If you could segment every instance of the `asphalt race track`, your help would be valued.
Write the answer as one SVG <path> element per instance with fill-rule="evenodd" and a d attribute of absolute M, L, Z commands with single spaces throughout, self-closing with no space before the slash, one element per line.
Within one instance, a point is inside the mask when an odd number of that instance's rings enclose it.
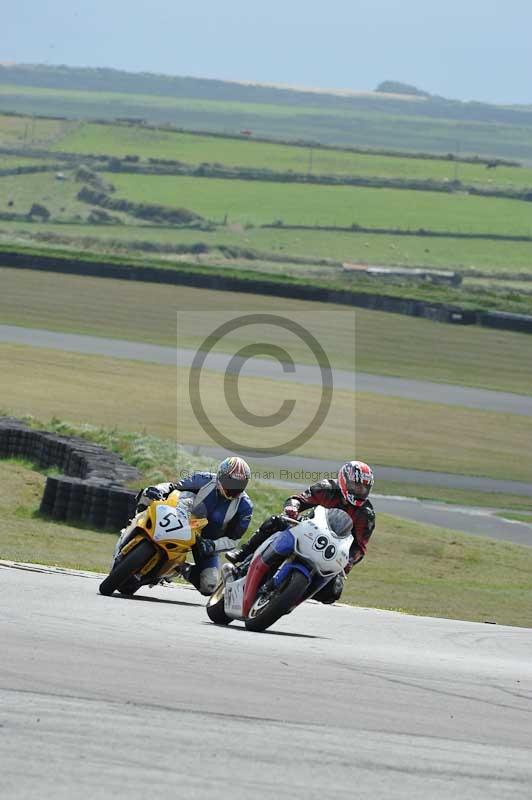
<path fill-rule="evenodd" d="M 332 369 L 334 388 L 363 392 L 368 392 L 429 402 L 460 406 L 492 411 L 532 416 L 532 396 L 425 381 L 405 379 L 337 369 Z M 5 325 L 0 325 L 0 341 L 75 352 L 185 367 L 190 367 L 196 354 L 196 350 L 161 346 L 108 338 L 63 333 Z M 246 363 L 241 373 L 243 377 L 254 377 L 289 380 L 278 362 L 265 359 L 254 358 Z M 295 367 L 295 382 L 312 385 L 321 385 L 321 374 L 318 368 L 298 363 Z M 205 368 L 219 372 L 226 372 L 232 355 L 214 352 L 205 361 Z"/>
<path fill-rule="evenodd" d="M 145 798 L 153 795 L 189 798 L 375 798 L 449 800 L 526 799 L 532 796 L 532 640 L 528 629 L 407 616 L 391 612 L 308 603 L 264 634 L 247 633 L 238 622 L 225 629 L 208 623 L 201 598 L 194 590 L 180 587 L 142 591 L 141 598 L 99 597 L 97 577 L 0 567 L 0 611 L 2 647 L 0 666 L 0 756 L 3 797 L 21 799 L 40 797 Z"/>

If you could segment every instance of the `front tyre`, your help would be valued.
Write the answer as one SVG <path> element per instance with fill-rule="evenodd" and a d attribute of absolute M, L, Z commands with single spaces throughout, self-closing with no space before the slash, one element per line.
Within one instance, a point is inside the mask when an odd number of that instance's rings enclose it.
<path fill-rule="evenodd" d="M 297 570 L 293 570 L 287 581 L 280 590 L 274 592 L 265 604 L 261 603 L 260 596 L 254 603 L 245 622 L 245 626 L 249 631 L 261 632 L 265 630 L 290 611 L 298 602 L 304 594 L 308 586 L 308 580 L 304 574 Z"/>
<path fill-rule="evenodd" d="M 132 576 L 151 560 L 155 552 L 153 544 L 147 540 L 143 540 L 129 553 L 128 553 L 102 582 L 99 587 L 100 593 L 107 596 L 112 595 L 114 591 L 126 584 L 128 589 L 131 585 Z M 124 594 L 133 594 L 132 590 L 124 592 Z"/>
<path fill-rule="evenodd" d="M 218 625 L 228 625 L 232 622 L 232 618 L 228 617 L 225 612 L 224 601 L 224 583 L 220 582 L 209 599 L 206 606 L 207 615 L 212 622 Z"/>

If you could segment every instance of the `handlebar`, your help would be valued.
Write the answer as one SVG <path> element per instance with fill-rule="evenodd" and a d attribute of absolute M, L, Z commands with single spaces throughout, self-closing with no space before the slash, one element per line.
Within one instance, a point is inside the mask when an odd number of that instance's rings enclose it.
<path fill-rule="evenodd" d="M 288 525 L 293 526 L 299 524 L 300 520 L 298 519 L 293 519 L 293 518 L 286 515 L 280 514 L 279 518 Z"/>

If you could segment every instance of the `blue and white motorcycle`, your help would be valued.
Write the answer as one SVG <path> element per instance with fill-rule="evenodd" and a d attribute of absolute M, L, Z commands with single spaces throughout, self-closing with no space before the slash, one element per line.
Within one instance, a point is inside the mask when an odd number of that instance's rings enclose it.
<path fill-rule="evenodd" d="M 285 516 L 286 528 L 274 534 L 241 565 L 235 566 L 227 563 L 222 567 L 221 580 L 207 604 L 207 613 L 210 619 L 217 624 L 227 625 L 234 620 L 243 620 L 247 629 L 253 631 L 264 631 L 284 615 L 289 613 L 304 600 L 311 598 L 330 581 L 341 575 L 345 576 L 345 569 L 348 564 L 350 547 L 353 541 L 352 522 L 348 514 L 340 509 L 327 509 L 318 505 L 312 518 L 305 518 L 297 522 Z"/>

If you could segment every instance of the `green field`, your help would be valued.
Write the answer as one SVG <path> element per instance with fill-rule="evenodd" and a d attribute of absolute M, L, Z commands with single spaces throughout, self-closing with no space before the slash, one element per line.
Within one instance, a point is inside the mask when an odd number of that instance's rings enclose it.
<path fill-rule="evenodd" d="M 326 423 L 295 454 L 345 461 L 354 450 L 370 463 L 490 477 L 504 475 L 505 479 L 526 481 L 532 473 L 532 453 L 529 444 L 532 433 L 532 418 L 401 399 L 373 394 L 335 390 Z M 2 393 L 2 404 L 10 413 L 31 415 L 44 419 L 56 416 L 76 422 L 88 422 L 110 428 L 117 424 L 124 430 L 142 430 L 184 444 L 213 444 L 191 410 L 188 389 L 189 370 L 117 359 L 81 355 L 16 345 L 0 345 L 0 369 L 10 377 Z M 298 420 L 309 421 L 316 411 L 320 397 L 319 387 L 287 384 L 269 379 L 240 378 L 239 389 L 243 404 L 261 416 L 277 412 L 280 398 L 294 399 Z M 224 374 L 204 371 L 200 388 L 208 416 L 226 435 L 251 447 L 264 445 L 263 432 L 254 425 L 249 426 L 236 418 L 222 401 Z M 268 446 L 274 446 L 294 436 L 291 416 L 268 430 Z"/>
<path fill-rule="evenodd" d="M 44 162 L 43 159 L 14 155 L 0 154 L 0 170 L 9 169 L 14 169 L 23 166 L 33 166 L 37 165 L 41 166 Z"/>
<path fill-rule="evenodd" d="M 262 168 L 285 172 L 375 177 L 446 181 L 459 180 L 463 183 L 508 186 L 532 186 L 532 169 L 499 166 L 495 169 L 487 169 L 486 165 L 455 162 L 448 160 L 403 158 L 405 157 L 353 153 L 337 150 L 292 146 L 270 142 L 255 141 L 244 138 L 228 138 L 187 134 L 130 125 L 109 125 L 85 123 L 62 138 L 49 149 L 72 153 L 118 156 L 136 155 L 143 159 L 153 158 L 173 160 L 195 165 L 204 163 L 221 164 L 226 166 Z"/>
<path fill-rule="evenodd" d="M 74 169 L 65 169 L 67 181 L 57 181 L 53 174 L 0 177 L 0 211 L 26 215 L 34 201 L 42 204 L 52 213 L 52 223 L 3 222 L 1 236 L 5 242 L 18 239 L 18 230 L 30 234 L 61 233 L 67 246 L 98 250 L 98 242 L 80 241 L 83 236 L 100 239 L 102 250 L 111 237 L 122 241 L 110 247 L 127 252 L 135 251 L 135 241 L 158 244 L 203 242 L 212 248 L 230 246 L 259 251 L 253 262 L 240 257 L 232 263 L 253 269 L 319 277 L 319 270 L 306 264 L 289 265 L 290 258 L 327 259 L 338 262 L 446 268 L 508 274 L 529 273 L 532 263 L 530 243 L 311 230 L 264 229 L 256 226 L 280 220 L 287 224 L 350 226 L 415 230 L 421 228 L 445 231 L 532 235 L 532 220 L 527 202 L 418 191 L 306 185 L 198 178 L 108 174 L 109 179 L 128 200 L 186 207 L 222 224 L 214 231 L 187 231 L 136 223 L 128 228 L 86 224 L 92 207 L 75 199 L 82 184 L 74 180 Z M 190 164 L 209 163 L 292 170 L 388 177 L 450 179 L 518 187 L 532 183 L 532 170 L 500 166 L 491 170 L 480 164 L 455 163 L 445 160 L 399 157 L 290 146 L 277 143 L 150 130 L 141 125 L 110 125 L 0 116 L 0 142 L 27 147 L 40 144 L 51 152 L 66 150 L 78 153 L 81 160 L 86 152 L 180 159 Z M 225 265 L 231 262 L 220 251 L 209 254 L 208 263 Z M 0 157 L 0 163 L 31 163 L 24 156 Z M 112 211 L 112 215 L 126 222 L 134 221 L 127 214 Z M 506 297 L 500 296 L 497 307 L 505 307 Z"/>
<path fill-rule="evenodd" d="M 433 527 L 402 521 L 386 515 L 379 515 L 377 529 L 371 541 L 366 560 L 351 573 L 341 601 L 357 605 L 399 610 L 407 613 L 482 621 L 489 620 L 500 624 L 530 626 L 532 549 L 460 534 Z M 42 519 L 37 513 L 45 477 L 24 463 L 0 460 L 0 479 L 4 488 L 0 502 L 0 558 L 102 572 L 107 570 L 116 539 L 115 534 L 105 534 Z M 279 507 L 284 497 L 281 491 L 262 486 L 255 489 L 256 508 L 269 513 Z"/>
<path fill-rule="evenodd" d="M 71 221 L 82 222 L 86 220 L 91 210 L 90 206 L 78 200 L 76 196 L 83 184 L 75 180 L 74 173 L 63 170 L 67 180 L 57 180 L 55 172 L 47 172 L 34 174 L 12 175 L 0 177 L 0 211 L 7 212 L 15 212 L 19 214 L 28 214 L 33 204 L 38 203 L 46 207 L 50 213 L 57 222 Z M 113 212 L 113 216 L 119 219 L 128 219 L 128 215 L 121 212 Z"/>
<path fill-rule="evenodd" d="M 27 116 L 13 116 L 0 114 L 0 147 L 38 147 L 50 145 L 59 137 L 63 137 L 68 131 L 76 127 L 77 123 L 71 121 L 46 119 L 36 116 L 31 113 Z"/>
<path fill-rule="evenodd" d="M 45 206 L 57 220 L 72 218 L 78 215 L 80 221 L 86 217 L 90 209 L 87 205 L 76 200 L 75 196 L 81 187 L 81 184 L 75 182 L 71 175 L 67 181 L 58 181 L 53 173 L 43 173 L 9 176 L 0 178 L 0 210 L 27 214 L 34 203 L 39 203 Z M 11 207 L 7 204 L 11 202 Z"/>
<path fill-rule="evenodd" d="M 0 268 L 0 323 L 139 341 L 172 346 L 176 344 L 176 315 L 178 310 L 194 312 L 195 326 L 181 327 L 180 346 L 198 347 L 208 326 L 214 327 L 220 312 L 240 310 L 278 313 L 289 317 L 309 315 L 309 324 L 324 346 L 334 366 L 379 374 L 452 383 L 532 395 L 532 337 L 523 334 L 472 327 L 466 329 L 401 315 L 355 309 L 355 341 L 346 345 L 345 332 L 352 324 L 351 311 L 339 306 L 263 296 L 181 287 Z M 307 349 L 293 342 L 292 356 L 300 362 L 310 361 Z"/>
<path fill-rule="evenodd" d="M 82 91 L 74 89 L 38 88 L 2 83 L 0 87 L 0 108 L 23 114 L 59 115 L 72 119 L 92 119 L 141 118 L 155 124 L 170 123 L 185 129 L 237 133 L 243 129 L 250 129 L 257 135 L 342 145 L 437 153 L 454 153 L 459 148 L 461 153 L 495 156 L 532 161 L 529 120 L 526 113 L 510 113 L 513 122 L 494 121 L 509 115 L 488 106 L 486 121 L 481 113 L 471 119 L 463 116 L 463 104 L 448 104 L 443 108 L 416 101 L 390 100 L 379 96 L 358 98 L 351 101 L 327 96 L 324 103 L 318 96 L 297 94 L 297 100 L 292 102 L 283 95 L 283 102 L 276 102 L 276 94 L 272 92 L 270 101 L 254 100 L 252 88 L 240 87 L 240 99 L 221 99 L 155 94 L 145 94 L 120 91 Z"/>
<path fill-rule="evenodd" d="M 505 242 L 476 239 L 443 238 L 321 231 L 248 228 L 237 225 L 224 226 L 212 231 L 183 230 L 145 225 L 94 225 L 10 222 L 0 221 L 0 240 L 6 243 L 13 241 L 62 243 L 77 249 L 123 252 L 141 252 L 142 246 L 157 245 L 191 245 L 202 242 L 215 250 L 220 246 L 231 246 L 258 251 L 262 256 L 258 261 L 263 270 L 277 268 L 267 259 L 287 257 L 331 259 L 337 262 L 448 269 L 458 269 L 466 274 L 472 270 L 494 275 L 532 274 L 532 244 L 528 242 Z M 292 265 L 290 269 L 305 272 L 309 265 Z M 326 274 L 326 265 L 322 265 L 322 273 Z"/>
<path fill-rule="evenodd" d="M 140 203 L 159 203 L 173 208 L 185 207 L 212 221 L 257 225 L 270 224 L 279 220 L 288 225 L 325 226 L 347 227 L 356 224 L 366 227 L 391 228 L 416 231 L 421 228 L 433 230 L 467 233 L 491 233 L 532 236 L 532 213 L 530 204 L 521 201 L 403 190 L 288 184 L 281 185 L 270 182 L 214 179 L 173 176 L 153 176 L 106 174 L 105 178 L 116 186 L 116 196 Z"/>

